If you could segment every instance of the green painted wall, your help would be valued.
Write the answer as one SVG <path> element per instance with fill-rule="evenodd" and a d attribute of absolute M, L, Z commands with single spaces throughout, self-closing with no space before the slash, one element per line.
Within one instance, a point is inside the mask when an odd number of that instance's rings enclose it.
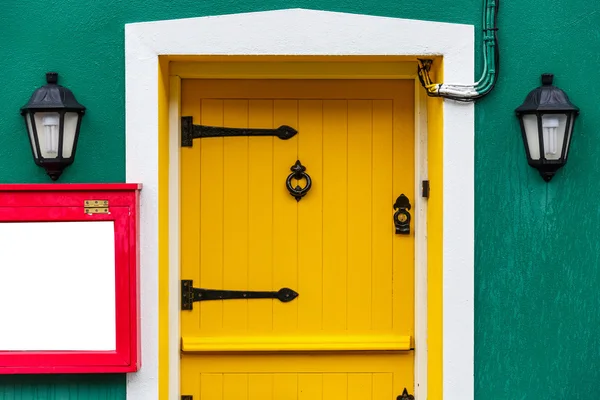
<path fill-rule="evenodd" d="M 121 374 L 114 375 L 54 375 L 34 376 L 6 376 L 0 377 L 0 400 L 60 400 L 75 399 L 98 400 L 126 400 L 125 389 L 125 376 Z"/>
<path fill-rule="evenodd" d="M 600 57 L 600 2 L 579 0 L 501 1 L 500 28 L 501 69 L 497 89 L 476 105 L 476 250 L 475 393 L 479 400 L 511 399 L 544 400 L 553 398 L 596 399 L 600 370 L 600 294 L 599 287 L 600 211 L 596 197 L 600 191 L 600 96 L 596 90 Z M 0 15 L 0 74 L 3 88 L 0 94 L 0 182 L 47 182 L 44 172 L 33 164 L 18 110 L 36 87 L 42 84 L 45 71 L 59 70 L 62 83 L 72 89 L 80 102 L 88 107 L 76 163 L 63 174 L 62 182 L 93 182 L 124 181 L 124 85 L 123 24 L 131 22 L 297 7 L 396 17 L 476 24 L 480 28 L 481 0 L 382 0 L 374 3 L 357 0 L 249 0 L 242 2 L 227 0 L 122 0 L 86 1 L 78 0 L 40 1 L 33 5 L 21 0 L 3 0 Z M 569 164 L 548 185 L 527 165 L 514 111 L 529 90 L 537 86 L 541 72 L 554 72 L 556 84 L 566 90 L 582 112 L 576 128 Z M 0 380 L 0 400 L 27 399 L 124 399 L 125 378 L 112 376 L 58 377 L 5 377 Z"/>

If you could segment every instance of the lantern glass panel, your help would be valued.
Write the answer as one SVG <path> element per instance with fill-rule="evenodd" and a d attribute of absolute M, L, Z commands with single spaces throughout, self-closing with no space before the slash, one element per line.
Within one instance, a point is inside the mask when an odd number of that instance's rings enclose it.
<path fill-rule="evenodd" d="M 64 128 L 63 151 L 63 158 L 70 158 L 72 155 L 79 117 L 79 114 L 75 112 L 66 112 L 64 119 Z"/>
<path fill-rule="evenodd" d="M 566 134 L 567 122 L 567 114 L 546 114 L 541 116 L 542 126 L 542 131 L 544 146 L 544 158 L 548 160 L 559 160 L 562 156 L 563 146 Z"/>
<path fill-rule="evenodd" d="M 37 149 L 35 144 L 35 140 L 33 128 L 31 122 L 31 115 L 32 114 L 28 113 L 24 116 L 26 121 L 30 142 L 34 156 L 37 160 L 38 154 Z"/>
<path fill-rule="evenodd" d="M 52 159 L 58 157 L 58 150 L 60 127 L 60 114 L 56 112 L 36 112 L 34 116 L 38 138 L 41 153 L 41 157 L 45 159 Z"/>
<path fill-rule="evenodd" d="M 530 158 L 533 160 L 540 160 L 539 136 L 538 123 L 537 119 L 537 115 L 533 114 L 526 114 L 522 116 L 523 125 L 526 135 L 527 142 L 529 150 Z"/>
<path fill-rule="evenodd" d="M 570 143 L 572 135 L 574 122 L 575 118 L 575 115 L 571 115 L 570 118 L 570 122 L 565 135 L 566 135 L 566 144 L 564 158 L 566 162 L 566 160 L 568 156 L 568 152 L 570 147 Z"/>

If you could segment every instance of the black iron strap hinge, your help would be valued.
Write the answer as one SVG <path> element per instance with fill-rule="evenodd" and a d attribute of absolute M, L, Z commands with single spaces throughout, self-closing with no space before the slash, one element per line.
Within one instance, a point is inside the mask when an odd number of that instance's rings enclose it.
<path fill-rule="evenodd" d="M 298 133 L 296 130 L 284 124 L 278 128 L 274 129 L 244 128 L 214 127 L 216 126 L 193 125 L 193 117 L 184 115 L 181 119 L 181 147 L 193 147 L 193 139 L 199 138 L 220 137 L 249 136 L 276 136 L 280 139 L 285 140 L 290 139 Z"/>
<path fill-rule="evenodd" d="M 193 396 L 191 395 L 181 395 L 181 400 L 193 400 Z"/>
<path fill-rule="evenodd" d="M 282 288 L 277 291 L 247 291 L 225 290 L 194 288 L 192 280 L 181 280 L 181 310 L 193 310 L 193 302 L 216 300 L 251 299 L 276 299 L 282 302 L 289 302 L 298 297 L 298 293 L 291 289 L 287 288 Z"/>

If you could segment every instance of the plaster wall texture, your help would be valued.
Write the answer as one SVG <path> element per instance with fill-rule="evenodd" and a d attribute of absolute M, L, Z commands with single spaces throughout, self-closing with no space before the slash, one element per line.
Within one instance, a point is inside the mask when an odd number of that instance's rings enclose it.
<path fill-rule="evenodd" d="M 499 16 L 501 61 L 499 81 L 494 91 L 476 104 L 475 291 L 475 397 L 482 400 L 567 398 L 584 400 L 597 398 L 596 387 L 600 377 L 600 300 L 599 282 L 600 212 L 595 196 L 600 190 L 600 135 L 600 97 L 595 89 L 600 59 L 600 2 L 577 0 L 532 0 L 525 2 L 501 2 Z M 481 0 L 432 0 L 421 3 L 407 0 L 364 2 L 356 0 L 276 0 L 220 1 L 170 0 L 44 1 L 35 6 L 19 0 L 4 0 L 0 14 L 0 71 L 4 80 L 0 99 L 0 183 L 48 182 L 44 172 L 33 163 L 19 109 L 44 81 L 44 73 L 51 70 L 60 72 L 60 82 L 69 87 L 88 109 L 75 162 L 61 177 L 61 182 L 122 182 L 125 176 L 124 23 L 290 8 L 303 8 L 470 24 L 481 27 Z M 541 72 L 554 72 L 556 85 L 566 90 L 573 102 L 581 108 L 568 165 L 547 185 L 527 163 L 514 111 L 529 91 L 538 85 Z M 125 399 L 125 377 L 116 375 L 92 376 L 0 377 L 0 400 L 33 399 Z M 478 67 L 481 53 L 476 46 Z"/>

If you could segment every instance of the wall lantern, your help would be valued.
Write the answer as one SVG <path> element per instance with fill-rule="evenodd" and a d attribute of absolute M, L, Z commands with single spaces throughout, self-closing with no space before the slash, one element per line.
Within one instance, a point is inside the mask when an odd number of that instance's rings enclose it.
<path fill-rule="evenodd" d="M 572 104 L 564 91 L 552 85 L 553 81 L 553 74 L 542 74 L 542 86 L 535 89 L 528 94 L 523 104 L 515 110 L 520 121 L 522 133 L 529 165 L 539 170 L 540 174 L 546 182 L 550 181 L 558 169 L 566 165 L 575 120 L 579 112 L 579 108 Z"/>
<path fill-rule="evenodd" d="M 58 74 L 50 71 L 46 76 L 47 84 L 36 90 L 26 105 L 21 108 L 21 113 L 24 117 L 35 163 L 44 168 L 52 180 L 57 180 L 65 168 L 73 163 L 75 155 L 82 116 L 85 112 L 85 107 L 79 104 L 70 90 L 57 84 Z"/>

